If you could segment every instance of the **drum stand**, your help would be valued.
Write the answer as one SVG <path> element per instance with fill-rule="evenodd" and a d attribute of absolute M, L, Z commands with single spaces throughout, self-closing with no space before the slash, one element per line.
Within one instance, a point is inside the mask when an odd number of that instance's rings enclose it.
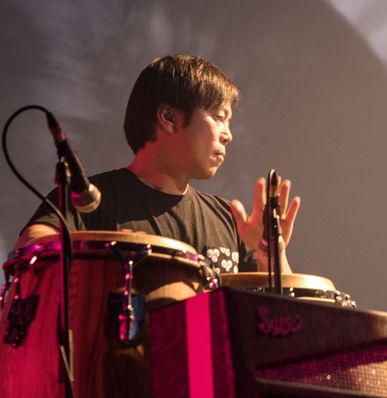
<path fill-rule="evenodd" d="M 74 378 L 72 333 L 69 327 L 69 315 L 68 286 L 69 272 L 72 258 L 71 249 L 71 237 L 61 219 L 60 221 L 60 239 L 61 243 L 60 258 L 60 299 L 59 308 L 60 314 L 59 333 L 59 344 L 63 362 L 65 377 L 65 394 L 66 398 L 74 398 Z M 66 220 L 68 209 L 69 190 L 68 190 L 71 178 L 69 168 L 67 163 L 61 155 L 56 168 L 55 182 L 58 186 L 58 195 L 59 209 Z"/>

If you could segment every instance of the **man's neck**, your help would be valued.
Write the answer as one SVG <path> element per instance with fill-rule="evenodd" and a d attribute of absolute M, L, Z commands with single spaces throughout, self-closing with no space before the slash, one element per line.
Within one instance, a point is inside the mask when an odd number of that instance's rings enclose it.
<path fill-rule="evenodd" d="M 188 178 L 183 178 L 176 173 L 171 173 L 165 170 L 158 164 L 140 156 L 136 156 L 132 163 L 127 168 L 144 183 L 152 188 L 168 194 L 179 195 L 183 195 L 188 191 L 189 183 Z"/>

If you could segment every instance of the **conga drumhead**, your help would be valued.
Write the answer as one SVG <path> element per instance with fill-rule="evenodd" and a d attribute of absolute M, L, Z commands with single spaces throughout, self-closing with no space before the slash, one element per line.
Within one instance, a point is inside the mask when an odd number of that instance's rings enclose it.
<path fill-rule="evenodd" d="M 76 232 L 72 232 L 71 235 L 73 241 L 100 241 L 111 242 L 113 241 L 125 243 L 148 244 L 156 246 L 184 252 L 196 253 L 195 249 L 191 246 L 183 242 L 170 238 L 149 234 L 142 232 L 109 231 L 78 231 Z M 29 244 L 31 245 L 49 243 L 54 242 L 59 240 L 59 234 L 51 234 L 37 239 Z"/>
<path fill-rule="evenodd" d="M 336 289 L 332 282 L 328 279 L 323 277 L 312 275 L 292 273 L 294 274 L 281 274 L 282 287 L 286 288 L 309 289 L 327 291 L 335 291 Z M 263 272 L 243 272 L 235 274 L 221 274 L 222 286 L 250 289 L 261 287 L 268 287 L 268 274 Z"/>

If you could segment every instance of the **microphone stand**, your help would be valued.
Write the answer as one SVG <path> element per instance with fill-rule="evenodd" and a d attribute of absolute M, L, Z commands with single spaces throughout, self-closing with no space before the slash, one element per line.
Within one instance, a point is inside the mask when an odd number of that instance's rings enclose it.
<path fill-rule="evenodd" d="M 277 191 L 278 185 L 278 177 L 275 170 L 271 169 L 268 176 L 267 191 L 266 213 L 265 217 L 267 226 L 265 237 L 267 241 L 268 257 L 268 268 L 269 288 L 269 292 L 273 293 L 272 280 L 272 273 L 274 270 L 274 293 L 282 295 L 281 266 L 280 254 L 281 234 L 279 207 L 279 196 Z M 274 260 L 274 266 L 272 266 L 272 257 Z"/>
<path fill-rule="evenodd" d="M 9 166 L 19 180 L 53 210 L 60 220 L 60 237 L 61 241 L 60 264 L 60 285 L 59 312 L 58 337 L 61 354 L 65 371 L 65 388 L 66 398 L 74 398 L 73 385 L 73 364 L 71 331 L 69 330 L 68 289 L 68 273 L 70 268 L 72 247 L 71 244 L 71 237 L 66 228 L 66 221 L 68 198 L 68 188 L 70 179 L 70 175 L 67 164 L 64 159 L 63 153 L 58 150 L 59 161 L 56 168 L 55 181 L 58 186 L 58 201 L 60 205 L 61 212 L 46 198 L 27 181 L 18 171 L 14 165 L 9 155 L 6 142 L 6 138 L 9 127 L 12 121 L 20 114 L 25 111 L 35 109 L 45 113 L 50 127 L 51 115 L 45 108 L 38 105 L 29 105 L 19 109 L 10 116 L 6 122 L 3 130 L 2 139 L 2 147 L 7 162 Z"/>
<path fill-rule="evenodd" d="M 272 169 L 269 173 L 267 181 L 267 202 L 265 208 L 264 223 L 265 221 L 264 239 L 266 240 L 267 246 L 268 273 L 268 283 L 269 293 L 273 293 L 273 283 L 272 276 L 273 272 L 272 265 L 272 255 L 273 247 L 271 243 L 272 241 L 271 236 L 272 238 L 272 204 L 270 198 L 270 187 L 272 179 L 272 175 L 275 171 Z"/>
<path fill-rule="evenodd" d="M 73 385 L 74 381 L 73 372 L 73 348 L 72 333 L 69 326 L 69 307 L 68 292 L 69 272 L 72 258 L 70 249 L 72 244 L 70 235 L 66 233 L 64 223 L 60 220 L 60 285 L 60 301 L 59 309 L 60 313 L 59 326 L 59 343 L 64 367 L 65 379 L 65 398 L 74 398 L 74 394 Z M 56 172 L 55 181 L 58 187 L 58 196 L 59 208 L 65 219 L 67 219 L 69 196 L 69 186 L 71 177 L 68 165 L 63 156 L 58 152 L 59 158 L 56 168 Z"/>
<path fill-rule="evenodd" d="M 271 212 L 271 216 L 272 220 L 271 224 L 272 228 L 271 233 L 272 231 L 272 235 L 274 258 L 274 268 L 275 290 L 275 294 L 282 295 L 281 267 L 280 250 L 281 229 L 280 224 L 280 215 L 277 214 L 277 211 L 274 207 Z"/>

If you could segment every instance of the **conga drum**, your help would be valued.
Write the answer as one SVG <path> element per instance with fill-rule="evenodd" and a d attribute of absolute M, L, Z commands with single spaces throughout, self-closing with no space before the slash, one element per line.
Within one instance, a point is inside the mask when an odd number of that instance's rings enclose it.
<path fill-rule="evenodd" d="M 69 275 L 69 322 L 73 337 L 74 367 L 74 389 L 76 398 L 99 397 L 148 397 L 148 388 L 146 356 L 146 314 L 147 310 L 194 296 L 198 293 L 216 286 L 216 276 L 206 260 L 187 244 L 171 239 L 142 233 L 108 232 L 103 231 L 93 232 L 87 231 L 72 233 L 73 249 L 73 259 Z M 0 327 L 0 397 L 61 398 L 65 397 L 63 368 L 58 341 L 59 292 L 59 255 L 60 245 L 57 235 L 52 235 L 24 248 L 18 249 L 4 265 L 5 274 L 12 282 L 1 316 Z M 122 301 L 127 299 L 124 295 L 128 263 L 133 266 L 131 294 L 139 301 L 135 312 L 136 334 L 132 341 L 121 341 L 119 320 Z M 15 310 L 15 302 L 21 303 Z"/>
<path fill-rule="evenodd" d="M 356 308 L 355 303 L 349 295 L 336 289 L 332 281 L 325 277 L 303 274 L 294 273 L 290 274 L 282 274 L 281 277 L 283 295 L 303 300 L 314 301 L 322 303 L 333 304 L 345 307 Z M 245 272 L 247 273 L 229 274 L 221 274 L 221 280 L 222 286 L 234 287 L 235 288 L 246 289 L 252 292 L 263 293 L 269 292 L 268 274 L 263 272 Z"/>

